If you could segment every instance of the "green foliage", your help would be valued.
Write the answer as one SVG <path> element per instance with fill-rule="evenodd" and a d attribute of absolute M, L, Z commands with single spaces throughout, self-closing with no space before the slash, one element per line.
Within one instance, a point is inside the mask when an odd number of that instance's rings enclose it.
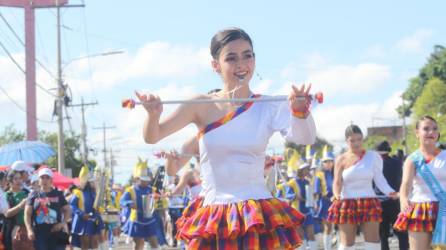
<path fill-rule="evenodd" d="M 15 129 L 13 124 L 12 124 L 8 126 L 4 129 L 4 130 L 0 135 L 0 146 L 14 142 L 21 141 L 25 139 L 25 133 L 20 131 L 18 131 Z"/>
<path fill-rule="evenodd" d="M 385 140 L 389 141 L 388 140 L 387 137 L 386 137 L 382 135 L 374 135 L 370 136 L 367 136 L 364 141 L 364 148 L 368 150 L 374 150 L 376 145 L 381 142 Z"/>
<path fill-rule="evenodd" d="M 431 79 L 436 78 L 440 80 L 444 83 L 446 83 L 446 48 L 440 45 L 436 45 L 434 48 L 434 51 L 430 56 L 427 63 L 421 68 L 418 75 L 410 80 L 410 85 L 403 94 L 403 98 L 407 101 L 407 106 L 406 104 L 403 110 L 403 106 L 398 107 L 397 111 L 401 114 L 408 116 L 411 114 L 412 109 L 421 93 L 422 93 L 425 86 Z"/>
<path fill-rule="evenodd" d="M 65 146 L 65 167 L 72 169 L 73 176 L 78 176 L 82 163 L 79 156 L 80 144 L 80 136 L 76 135 L 69 133 L 71 134 L 65 134 L 65 138 L 64 142 Z M 17 130 L 14 127 L 14 125 L 8 125 L 0 134 L 0 145 L 4 145 L 10 143 L 21 141 L 25 140 L 25 133 Z M 57 151 L 57 133 L 52 132 L 40 131 L 38 137 L 42 141 L 52 146 L 55 151 Z M 45 164 L 51 167 L 57 167 L 57 155 L 50 158 L 43 164 Z M 97 164 L 93 161 L 89 161 L 89 164 L 94 166 Z"/>
<path fill-rule="evenodd" d="M 415 150 L 418 146 L 418 141 L 415 136 L 415 124 L 418 119 L 423 116 L 427 115 L 431 116 L 436 119 L 440 130 L 440 134 L 445 135 L 446 133 L 446 82 L 438 78 L 433 78 L 428 81 L 421 94 L 417 99 L 413 107 L 413 117 L 414 121 L 411 127 L 408 132 L 408 143 L 409 151 Z"/>
<path fill-rule="evenodd" d="M 333 146 L 333 145 L 329 143 L 329 142 L 322 138 L 316 137 L 316 141 L 315 144 L 312 145 L 312 150 L 313 150 L 317 153 L 319 157 L 321 157 L 323 148 L 326 145 L 328 145 L 331 150 Z M 305 150 L 306 146 L 304 145 L 298 145 L 292 142 L 286 142 L 285 145 L 285 147 L 290 147 L 298 150 L 298 151 L 301 156 L 305 156 Z"/>
<path fill-rule="evenodd" d="M 438 118 L 446 114 L 446 82 L 441 80 L 437 78 L 433 78 L 428 81 L 421 94 L 417 99 L 413 107 L 413 112 L 416 119 L 425 115 L 429 115 L 435 118 Z"/>

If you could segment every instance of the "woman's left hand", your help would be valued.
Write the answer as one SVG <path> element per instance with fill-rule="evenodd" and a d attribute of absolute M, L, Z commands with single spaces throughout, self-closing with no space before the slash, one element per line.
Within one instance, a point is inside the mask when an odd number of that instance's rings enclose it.
<path fill-rule="evenodd" d="M 392 192 L 387 195 L 392 199 L 395 200 L 399 198 L 399 193 L 397 192 Z"/>
<path fill-rule="evenodd" d="M 308 115 L 310 106 L 311 98 L 309 94 L 311 88 L 311 84 L 310 83 L 306 89 L 306 87 L 304 83 L 300 88 L 296 87 L 297 86 L 292 85 L 292 89 L 288 97 L 290 107 L 294 115 L 302 118 L 306 118 Z"/>

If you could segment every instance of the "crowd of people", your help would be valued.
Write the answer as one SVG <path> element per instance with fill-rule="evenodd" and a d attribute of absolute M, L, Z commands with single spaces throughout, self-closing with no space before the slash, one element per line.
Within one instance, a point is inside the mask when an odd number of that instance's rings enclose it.
<path fill-rule="evenodd" d="M 140 160 L 134 169 L 132 183 L 124 188 L 111 184 L 106 172 L 83 167 L 79 177 L 79 185 L 69 189 L 65 194 L 52 186 L 53 172 L 47 168 L 34 169 L 24 162 L 15 162 L 8 173 L 0 173 L 0 212 L 3 216 L 3 243 L 7 249 L 27 249 L 46 250 L 71 248 L 92 249 L 111 249 L 121 234 L 137 250 L 143 250 L 146 244 L 153 250 L 169 245 L 190 249 L 318 249 L 317 234 L 322 233 L 322 249 L 331 249 L 335 238 L 339 250 L 355 249 L 356 234 L 362 232 L 365 250 L 389 249 L 388 239 L 392 232 L 398 237 L 400 249 L 424 250 L 446 246 L 446 201 L 444 189 L 446 182 L 446 153 L 438 145 L 440 137 L 438 125 L 435 119 L 429 116 L 422 117 L 417 121 L 414 133 L 418 139 L 418 150 L 407 156 L 390 156 L 391 148 L 387 141 L 380 142 L 374 150 L 365 150 L 363 131 L 356 125 L 347 126 L 345 133 L 346 149 L 336 156 L 325 146 L 319 160 L 315 151 L 311 154 L 311 146 L 305 158 L 297 157 L 293 151 L 282 160 L 278 156 L 267 157 L 265 153 L 270 137 L 278 131 L 286 141 L 300 145 L 313 145 L 316 138 L 316 126 L 311 113 L 313 97 L 310 93 L 311 86 L 292 86 L 285 101 L 271 101 L 271 97 L 255 94 L 250 90 L 249 82 L 255 72 L 255 55 L 252 41 L 248 34 L 239 28 L 229 28 L 217 33 L 211 40 L 212 69 L 223 79 L 222 88 L 195 97 L 189 102 L 184 103 L 162 120 L 163 105 L 159 97 L 153 94 L 136 93 L 147 114 L 143 130 L 145 143 L 154 144 L 190 124 L 195 124 L 199 132 L 184 143 L 180 151 L 164 151 L 159 156 L 165 159 L 165 179 L 159 171 L 155 176 L 148 170 L 148 162 Z M 188 164 L 192 158 L 197 158 L 197 164 Z"/>

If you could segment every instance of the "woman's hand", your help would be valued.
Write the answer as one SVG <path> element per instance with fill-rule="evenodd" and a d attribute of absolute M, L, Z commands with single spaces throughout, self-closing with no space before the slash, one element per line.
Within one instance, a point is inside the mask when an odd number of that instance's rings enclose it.
<path fill-rule="evenodd" d="M 135 93 L 139 100 L 142 104 L 146 111 L 152 116 L 160 116 L 163 110 L 163 106 L 161 102 L 160 97 L 155 95 L 149 94 L 139 94 L 141 93 L 135 91 Z"/>
<path fill-rule="evenodd" d="M 387 195 L 392 199 L 395 200 L 399 198 L 399 193 L 397 192 L 392 192 Z"/>
<path fill-rule="evenodd" d="M 410 200 L 406 199 L 400 198 L 400 211 L 404 213 L 410 212 L 409 211 L 412 205 L 409 201 Z"/>
<path fill-rule="evenodd" d="M 290 107 L 293 113 L 293 115 L 299 118 L 305 118 L 308 117 L 311 100 L 311 96 L 310 98 L 309 92 L 311 88 L 311 84 L 310 83 L 306 89 L 305 84 L 303 84 L 300 88 L 296 87 L 297 86 L 292 85 L 292 89 L 288 97 Z"/>

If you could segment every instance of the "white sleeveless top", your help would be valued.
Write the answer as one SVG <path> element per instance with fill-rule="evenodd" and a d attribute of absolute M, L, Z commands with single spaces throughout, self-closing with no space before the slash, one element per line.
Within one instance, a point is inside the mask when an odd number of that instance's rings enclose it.
<path fill-rule="evenodd" d="M 273 197 L 266 186 L 264 174 L 265 151 L 269 140 L 274 132 L 279 131 L 285 139 L 300 144 L 313 144 L 316 136 L 315 124 L 311 115 L 306 119 L 299 119 L 292 116 L 287 102 L 255 102 L 249 109 L 227 123 L 204 134 L 199 140 L 201 174 L 204 199 L 204 205 L 217 204 L 225 204 L 239 202 L 251 199 L 267 199 Z"/>
<path fill-rule="evenodd" d="M 368 198 L 376 197 L 376 195 L 372 185 L 372 180 L 380 191 L 385 194 L 388 194 L 394 191 L 387 182 L 383 174 L 383 161 L 381 157 L 377 152 L 371 151 L 366 151 L 366 152 L 362 159 L 354 165 L 343 170 L 342 175 L 343 183 L 341 193 L 341 199 Z"/>
<path fill-rule="evenodd" d="M 413 180 L 413 188 L 412 188 L 409 200 L 413 202 L 422 202 L 439 201 L 432 193 L 429 188 L 425 183 L 421 176 L 416 173 Z M 432 173 L 437 179 L 445 192 L 446 190 L 446 151 L 442 150 L 432 161 L 427 164 L 429 168 Z"/>

